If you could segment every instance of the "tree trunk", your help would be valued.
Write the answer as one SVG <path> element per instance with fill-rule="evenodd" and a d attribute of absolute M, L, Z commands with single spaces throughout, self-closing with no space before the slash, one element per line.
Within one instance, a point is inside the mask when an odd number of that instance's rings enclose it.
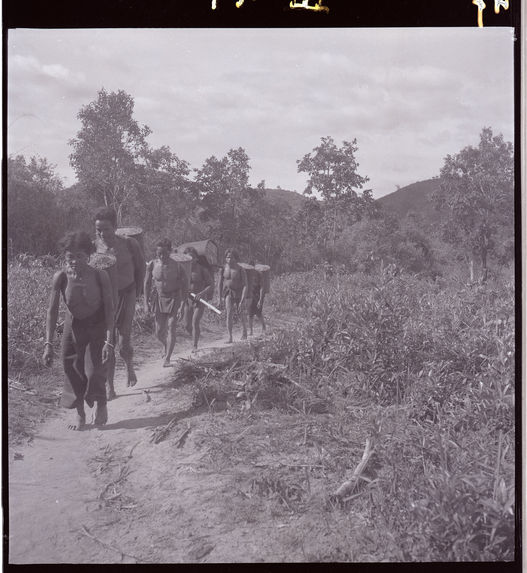
<path fill-rule="evenodd" d="M 469 260 L 469 269 L 470 279 L 470 283 L 473 283 L 474 281 L 474 262 L 472 256 Z"/>

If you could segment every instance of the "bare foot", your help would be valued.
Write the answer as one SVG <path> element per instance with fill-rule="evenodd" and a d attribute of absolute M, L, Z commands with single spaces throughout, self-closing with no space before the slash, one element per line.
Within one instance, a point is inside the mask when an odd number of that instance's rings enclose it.
<path fill-rule="evenodd" d="M 135 372 L 132 369 L 131 373 L 129 370 L 128 374 L 127 385 L 128 387 L 132 387 L 136 385 L 137 384 L 137 380 Z"/>
<path fill-rule="evenodd" d="M 231 344 L 233 342 L 232 338 L 229 338 L 226 342 L 227 344 Z"/>
<path fill-rule="evenodd" d="M 70 430 L 79 431 L 83 429 L 85 425 L 86 420 L 85 418 L 85 414 L 83 414 L 75 413 L 75 414 L 72 421 L 68 424 L 67 428 Z"/>
<path fill-rule="evenodd" d="M 241 339 L 242 340 L 246 340 L 247 338 L 247 333 L 243 333 L 245 334 L 242 334 Z"/>
<path fill-rule="evenodd" d="M 165 359 L 163 363 L 163 367 L 170 367 L 171 365 L 170 359 Z"/>
<path fill-rule="evenodd" d="M 97 403 L 94 422 L 94 425 L 99 426 L 105 425 L 107 423 L 108 417 L 107 407 L 105 403 L 101 405 Z"/>
<path fill-rule="evenodd" d="M 114 388 L 109 388 L 107 394 L 107 400 L 110 401 L 116 398 L 116 396 L 117 396 L 115 391 Z"/>

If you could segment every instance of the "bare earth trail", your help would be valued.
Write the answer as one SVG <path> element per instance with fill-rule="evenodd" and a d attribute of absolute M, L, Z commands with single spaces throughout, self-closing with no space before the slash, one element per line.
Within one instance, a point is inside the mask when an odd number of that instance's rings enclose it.
<path fill-rule="evenodd" d="M 313 542 L 328 534 L 329 524 L 325 523 L 323 536 L 318 521 L 294 510 L 285 499 L 285 505 L 270 504 L 254 493 L 254 485 L 269 492 L 273 485 L 261 477 L 261 467 L 268 465 L 273 421 L 272 416 L 250 423 L 235 409 L 222 411 L 196 403 L 193 384 L 173 387 L 174 368 L 162 368 L 159 345 L 152 336 L 136 344 L 137 386 L 125 389 L 123 370 L 119 371 L 116 380 L 117 399 L 109 402 L 109 422 L 104 428 L 91 426 L 91 412 L 87 410 L 87 428 L 82 432 L 67 431 L 66 424 L 71 411 L 64 411 L 44 424 L 31 444 L 17 450 L 22 456 L 9 455 L 9 563 L 135 563 L 306 561 L 306 545 L 313 550 Z M 233 348 L 224 342 L 226 332 L 205 327 L 200 355 L 213 348 Z M 179 336 L 173 360 L 190 358 L 190 339 Z M 170 434 L 157 444 L 152 441 L 153 431 L 173 420 Z M 298 424 L 298 438 L 306 437 L 305 422 Z M 291 432 L 297 430 L 293 419 Z M 252 436 L 246 446 L 243 440 Z"/>

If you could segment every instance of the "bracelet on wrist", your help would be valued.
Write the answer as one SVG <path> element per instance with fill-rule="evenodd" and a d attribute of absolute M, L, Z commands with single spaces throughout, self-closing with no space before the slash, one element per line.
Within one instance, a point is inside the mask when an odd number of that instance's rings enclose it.
<path fill-rule="evenodd" d="M 114 344 L 110 343 L 109 341 L 105 341 L 105 345 L 107 345 L 111 347 L 113 349 L 115 348 Z"/>
<path fill-rule="evenodd" d="M 52 342 L 48 341 L 45 341 L 44 343 L 45 347 L 46 345 L 53 346 Z"/>

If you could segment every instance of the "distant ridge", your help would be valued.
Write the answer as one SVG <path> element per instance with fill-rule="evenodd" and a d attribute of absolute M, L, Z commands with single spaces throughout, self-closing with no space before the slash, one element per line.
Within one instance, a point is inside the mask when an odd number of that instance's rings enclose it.
<path fill-rule="evenodd" d="M 273 189 L 265 189 L 265 195 L 266 199 L 275 205 L 279 205 L 281 203 L 285 203 L 289 205 L 294 212 L 298 211 L 306 200 L 305 196 L 297 192 L 279 188 Z"/>
<path fill-rule="evenodd" d="M 382 206 L 385 212 L 394 214 L 399 218 L 405 218 L 411 211 L 421 218 L 425 224 L 433 224 L 439 222 L 441 218 L 441 211 L 436 210 L 432 198 L 433 193 L 439 189 L 439 179 L 429 179 L 408 185 L 378 199 L 378 203 Z"/>
<path fill-rule="evenodd" d="M 429 227 L 438 223 L 442 217 L 441 211 L 436 210 L 432 197 L 435 191 L 439 190 L 439 178 L 416 182 L 401 188 L 376 200 L 382 207 L 385 213 L 390 213 L 403 220 L 409 213 L 415 213 L 424 227 Z M 297 212 L 308 198 L 300 193 L 280 188 L 264 190 L 266 199 L 275 205 L 286 204 L 290 206 L 293 212 Z"/>

